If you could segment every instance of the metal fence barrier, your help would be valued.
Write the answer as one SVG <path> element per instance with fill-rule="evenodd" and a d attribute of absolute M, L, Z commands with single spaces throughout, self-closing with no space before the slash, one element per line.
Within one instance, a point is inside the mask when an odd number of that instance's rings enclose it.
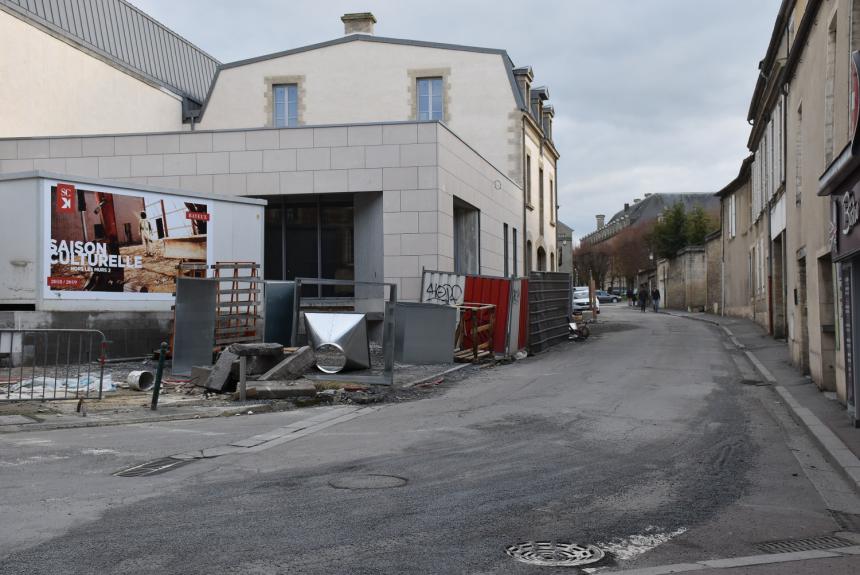
<path fill-rule="evenodd" d="M 107 340 L 101 331 L 89 329 L 18 329 L 0 328 L 0 401 L 32 401 L 98 399 L 102 398 L 104 378 L 104 367 L 107 351 Z"/>
<path fill-rule="evenodd" d="M 571 278 L 569 274 L 560 272 L 531 272 L 529 276 L 529 350 L 532 354 L 541 352 L 556 344 L 567 340 L 571 309 Z"/>

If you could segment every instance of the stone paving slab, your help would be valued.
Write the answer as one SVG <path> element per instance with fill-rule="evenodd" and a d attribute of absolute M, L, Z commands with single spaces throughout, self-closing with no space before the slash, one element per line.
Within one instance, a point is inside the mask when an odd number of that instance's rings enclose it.
<path fill-rule="evenodd" d="M 34 419 L 21 415 L 0 415 L 0 426 L 13 425 L 23 425 L 36 423 Z"/>

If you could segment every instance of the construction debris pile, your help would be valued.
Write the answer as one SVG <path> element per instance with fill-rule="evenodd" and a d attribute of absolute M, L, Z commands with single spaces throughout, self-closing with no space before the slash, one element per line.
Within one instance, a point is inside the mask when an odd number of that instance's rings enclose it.
<path fill-rule="evenodd" d="M 229 346 L 220 353 L 214 366 L 193 366 L 189 383 L 215 393 L 234 393 L 237 398 L 243 387 L 247 398 L 256 399 L 283 399 L 299 397 L 315 396 L 317 390 L 312 382 L 300 379 L 315 365 L 315 356 L 310 347 L 286 348 L 276 343 L 236 343 Z"/>

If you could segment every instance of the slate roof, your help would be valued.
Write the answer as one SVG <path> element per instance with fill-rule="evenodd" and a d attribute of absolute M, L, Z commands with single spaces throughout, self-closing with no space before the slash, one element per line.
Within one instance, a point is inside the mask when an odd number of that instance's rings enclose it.
<path fill-rule="evenodd" d="M 626 212 L 622 209 L 614 215 L 607 223 L 611 223 L 621 219 L 626 215 L 630 217 L 631 225 L 640 220 L 645 221 L 656 220 L 663 210 L 670 207 L 679 202 L 683 204 L 686 212 L 700 205 L 706 211 L 719 209 L 719 200 L 711 194 L 703 193 L 656 193 L 636 203 L 631 204 Z"/>
<path fill-rule="evenodd" d="M 0 0 L 0 8 L 51 33 L 98 55 L 117 67 L 200 103 L 205 99 L 219 62 L 214 58 L 143 12 L 123 0 Z"/>

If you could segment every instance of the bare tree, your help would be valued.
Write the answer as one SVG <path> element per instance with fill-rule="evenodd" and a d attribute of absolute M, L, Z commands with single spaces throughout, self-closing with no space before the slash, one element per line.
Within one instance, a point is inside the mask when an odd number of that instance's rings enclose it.
<path fill-rule="evenodd" d="M 597 286 L 603 286 L 608 273 L 610 269 L 611 257 L 608 248 L 610 246 L 603 244 L 581 246 L 573 251 L 572 264 L 576 280 L 580 284 L 587 282 L 589 278 L 593 278 Z"/>

